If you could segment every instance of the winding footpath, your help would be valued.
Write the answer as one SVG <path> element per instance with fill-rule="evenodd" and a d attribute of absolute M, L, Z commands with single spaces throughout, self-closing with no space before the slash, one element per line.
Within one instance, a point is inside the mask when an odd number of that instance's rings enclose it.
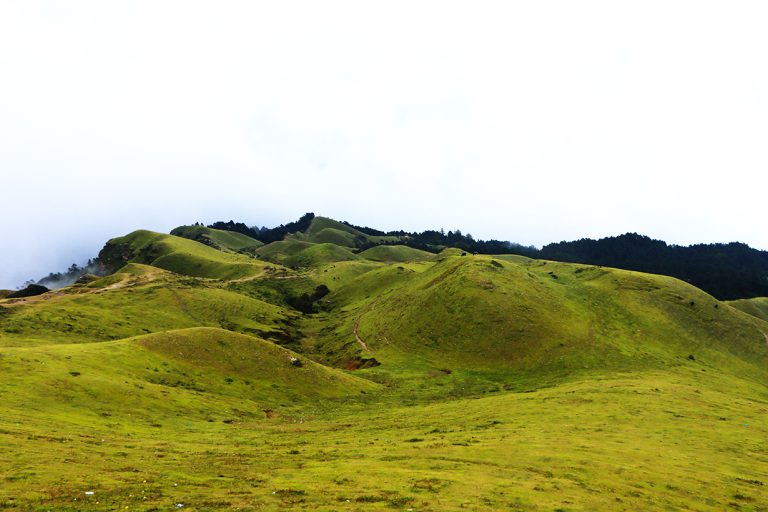
<path fill-rule="evenodd" d="M 377 303 L 379 299 L 378 298 L 371 303 L 364 310 L 357 318 L 354 324 L 353 331 L 356 341 L 360 344 L 363 349 L 367 351 L 372 352 L 372 351 L 368 345 L 361 337 L 359 334 L 359 327 L 360 321 L 365 314 L 374 308 Z"/>

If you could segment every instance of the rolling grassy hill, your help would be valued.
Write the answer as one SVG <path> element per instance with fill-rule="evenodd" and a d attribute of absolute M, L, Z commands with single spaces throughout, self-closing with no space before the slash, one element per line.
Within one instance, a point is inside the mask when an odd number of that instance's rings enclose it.
<path fill-rule="evenodd" d="M 768 330 L 763 299 L 726 303 L 674 278 L 601 267 L 530 259 L 516 255 L 481 256 L 450 248 L 436 255 L 401 246 L 379 246 L 356 254 L 352 250 L 370 237 L 342 223 L 316 216 L 307 230 L 256 248 L 240 237 L 215 239 L 211 230 L 174 230 L 185 237 L 140 231 L 108 241 L 100 257 L 115 272 L 105 277 L 34 297 L 0 301 L 0 510 L 547 510 L 642 510 L 761 511 L 768 502 Z M 297 297 L 312 296 L 323 287 L 309 314 L 293 309 Z M 215 244 L 195 242 L 201 232 Z"/>
<path fill-rule="evenodd" d="M 264 336 L 278 335 L 295 312 L 260 300 L 215 287 L 206 287 L 193 281 L 170 278 L 161 281 L 142 284 L 96 287 L 44 297 L 9 302 L 1 306 L 2 326 L 0 330 L 0 346 L 59 343 L 85 343 L 106 341 L 172 329 L 200 326 L 221 327 L 236 331 L 254 333 Z"/>
<path fill-rule="evenodd" d="M 330 243 L 317 243 L 284 260 L 284 264 L 289 266 L 308 267 L 314 267 L 330 263 L 342 261 L 347 261 L 359 259 L 359 257 L 343 247 Z"/>
<path fill-rule="evenodd" d="M 234 251 L 239 251 L 256 248 L 264 245 L 262 242 L 240 233 L 209 228 L 201 225 L 193 225 L 191 226 L 180 226 L 171 231 L 171 235 L 182 237 L 197 241 L 216 248 Z"/>
<path fill-rule="evenodd" d="M 309 227 L 304 233 L 308 240 L 317 243 L 331 243 L 342 246 L 352 248 L 368 243 L 378 243 L 394 242 L 398 241 L 398 237 L 392 236 L 379 236 L 369 235 L 343 223 L 324 217 L 317 217 L 313 218 Z"/>
<path fill-rule="evenodd" d="M 379 245 L 366 250 L 360 253 L 360 257 L 376 261 L 389 262 L 423 261 L 431 259 L 434 255 L 431 253 L 410 247 L 399 245 Z"/>
<path fill-rule="evenodd" d="M 759 297 L 751 299 L 743 299 L 727 302 L 733 307 L 763 320 L 768 321 L 768 298 L 764 297 Z"/>
<path fill-rule="evenodd" d="M 287 259 L 314 245 L 312 242 L 302 241 L 294 239 L 287 239 L 285 240 L 270 243 L 263 246 L 254 251 L 255 255 L 262 260 L 284 265 Z"/>
<path fill-rule="evenodd" d="M 118 269 L 127 263 L 141 263 L 148 264 L 184 275 L 217 279 L 232 279 L 257 276 L 263 273 L 266 265 L 247 256 L 222 252 L 198 242 L 184 238 L 140 230 L 126 236 L 110 240 L 99 255 L 100 260 L 113 270 Z"/>

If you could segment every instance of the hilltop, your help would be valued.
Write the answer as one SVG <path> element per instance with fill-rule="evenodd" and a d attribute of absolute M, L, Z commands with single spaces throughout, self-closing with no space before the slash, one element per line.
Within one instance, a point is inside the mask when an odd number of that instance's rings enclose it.
<path fill-rule="evenodd" d="M 758 510 L 766 502 L 768 463 L 761 450 L 768 433 L 768 316 L 764 298 L 727 302 L 674 277 L 590 264 L 552 261 L 523 254 L 483 254 L 466 241 L 454 246 L 423 234 L 387 233 L 309 214 L 298 221 L 268 231 L 234 223 L 181 226 L 167 234 L 141 230 L 107 241 L 98 257 L 103 273 L 36 296 L 0 298 L 0 467 L 4 467 L 0 507 L 9 510 L 224 510 L 228 509 L 397 510 Z"/>
<path fill-rule="evenodd" d="M 768 295 L 768 252 L 754 249 L 742 243 L 700 244 L 689 246 L 678 246 L 633 233 L 598 240 L 586 239 L 548 244 L 540 249 L 508 241 L 478 240 L 460 231 L 428 230 L 421 232 L 392 231 L 386 232 L 308 213 L 297 220 L 273 228 L 249 226 L 241 222 L 215 222 L 208 226 L 199 223 L 175 228 L 170 234 L 196 241 L 215 249 L 234 254 L 257 255 L 268 261 L 293 268 L 311 265 L 320 260 L 348 260 L 370 249 L 366 256 L 388 262 L 403 257 L 405 247 L 425 253 L 437 254 L 448 247 L 473 254 L 489 254 L 506 257 L 517 256 L 610 267 L 671 276 L 692 284 L 721 300 L 749 299 Z M 86 274 L 101 275 L 108 271 L 96 257 L 81 266 L 73 263 L 66 272 L 53 272 L 34 283 L 51 288 L 58 288 L 72 284 Z M 310 244 L 332 244 L 323 249 L 315 249 L 319 254 L 306 253 L 303 257 L 291 258 Z"/>
<path fill-rule="evenodd" d="M 265 228 L 249 228 L 242 223 L 216 223 L 211 226 L 245 233 L 265 242 L 279 240 L 292 233 L 304 233 L 316 239 L 309 241 L 325 241 L 362 250 L 386 244 L 397 244 L 435 253 L 450 247 L 473 253 L 490 254 L 512 254 L 535 258 L 603 266 L 671 276 L 686 281 L 723 300 L 728 300 L 768 296 L 768 252 L 754 249 L 742 243 L 700 244 L 685 246 L 670 245 L 665 242 L 633 233 L 598 240 L 586 239 L 548 244 L 540 249 L 507 241 L 491 240 L 476 240 L 470 235 L 459 231 L 428 230 L 418 233 L 399 230 L 387 232 L 336 221 L 307 213 L 299 221 L 269 230 Z"/>

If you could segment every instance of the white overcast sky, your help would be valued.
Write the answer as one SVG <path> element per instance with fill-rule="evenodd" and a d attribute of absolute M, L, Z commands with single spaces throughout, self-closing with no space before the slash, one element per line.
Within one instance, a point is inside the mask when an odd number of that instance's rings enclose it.
<path fill-rule="evenodd" d="M 50 1 L 0 1 L 0 201 L 4 218 L 0 249 L 0 287 L 13 287 L 96 254 L 106 240 L 141 227 L 165 232 L 180 224 L 230 219 L 269 226 L 293 220 L 306 211 L 383 229 L 458 228 L 478 238 L 504 239 L 540 246 L 552 241 L 638 232 L 675 243 L 742 241 L 768 250 L 765 208 L 768 157 L 768 3 L 728 1 L 559 2 L 233 1 Z"/>

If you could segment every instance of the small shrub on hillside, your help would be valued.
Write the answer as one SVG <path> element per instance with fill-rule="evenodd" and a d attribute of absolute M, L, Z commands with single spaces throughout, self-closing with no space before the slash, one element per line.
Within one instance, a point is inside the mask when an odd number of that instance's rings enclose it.
<path fill-rule="evenodd" d="M 29 284 L 28 286 L 21 290 L 8 294 L 6 298 L 20 298 L 29 297 L 33 296 L 40 295 L 49 291 L 47 287 L 41 285 L 33 284 Z"/>

